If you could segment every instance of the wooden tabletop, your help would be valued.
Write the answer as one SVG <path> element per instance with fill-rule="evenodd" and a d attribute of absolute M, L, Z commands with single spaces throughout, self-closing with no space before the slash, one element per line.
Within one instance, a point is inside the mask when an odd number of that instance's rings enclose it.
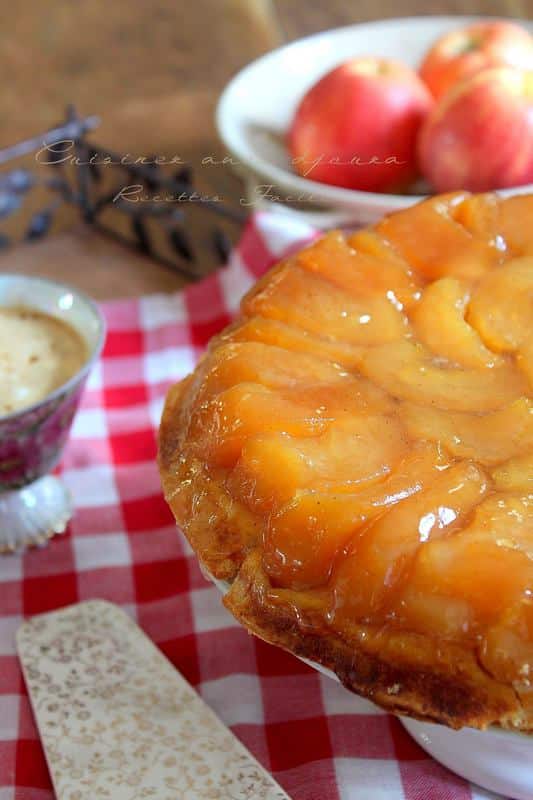
<path fill-rule="evenodd" d="M 202 166 L 200 162 L 207 155 L 224 156 L 213 126 L 213 110 L 222 87 L 244 64 L 282 43 L 324 29 L 365 20 L 421 14 L 477 14 L 532 18 L 533 0 L 420 0 L 217 0 L 142 0 L 136 3 L 102 0 L 74 4 L 69 0 L 52 0 L 38 4 L 26 0 L 9 6 L 9 21 L 0 32 L 3 71 L 0 89 L 0 147 L 52 127 L 72 100 L 82 114 L 98 114 L 102 120 L 96 139 L 105 146 L 138 155 L 178 155 L 193 165 L 199 184 L 235 201 L 243 191 L 239 181 L 228 166 Z M 71 210 L 57 215 L 54 234 L 37 243 L 18 245 L 0 255 L 0 271 L 16 271 L 42 275 L 70 282 L 99 299 L 180 289 L 183 278 L 78 223 Z M 229 232 L 235 239 L 237 228 Z"/>

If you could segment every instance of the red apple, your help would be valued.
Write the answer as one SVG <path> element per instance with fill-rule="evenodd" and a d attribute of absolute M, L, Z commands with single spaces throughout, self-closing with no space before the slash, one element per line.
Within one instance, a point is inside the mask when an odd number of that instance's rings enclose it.
<path fill-rule="evenodd" d="M 399 190 L 407 185 L 416 175 L 416 137 L 421 124 L 433 103 L 430 93 L 415 72 L 400 63 L 378 58 L 369 57 L 354 59 L 343 64 L 327 74 L 307 92 L 298 107 L 289 131 L 288 144 L 294 168 L 300 174 L 313 180 L 349 188 L 382 192 Z"/>
<path fill-rule="evenodd" d="M 420 68 L 420 75 L 430 89 L 435 98 L 440 98 L 457 82 L 476 73 L 483 69 L 496 66 L 509 66 L 529 70 L 533 69 L 533 39 L 525 29 L 514 23 L 503 21 L 488 21 L 474 24 L 459 30 L 454 30 L 440 37 L 427 54 Z"/>
<path fill-rule="evenodd" d="M 533 182 L 533 73 L 503 67 L 482 71 L 460 83 L 442 98 L 424 124 L 419 137 L 419 161 L 423 174 L 438 192 L 463 189 L 479 192 Z"/>

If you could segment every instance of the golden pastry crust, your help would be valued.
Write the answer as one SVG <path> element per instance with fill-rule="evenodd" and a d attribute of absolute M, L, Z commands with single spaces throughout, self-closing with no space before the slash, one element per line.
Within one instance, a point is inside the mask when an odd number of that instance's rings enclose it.
<path fill-rule="evenodd" d="M 532 511 L 526 488 L 533 441 L 528 383 L 533 373 L 524 328 L 531 325 L 522 297 L 531 278 L 532 242 L 516 219 L 533 211 L 533 197 L 509 201 L 453 195 L 423 203 L 347 240 L 331 235 L 297 257 L 274 267 L 243 299 L 241 317 L 213 341 L 194 374 L 172 388 L 167 397 L 159 434 L 159 463 L 165 497 L 206 572 L 231 585 L 223 603 L 248 630 L 267 641 L 333 670 L 346 687 L 391 711 L 454 727 L 498 725 L 516 730 L 533 731 L 529 663 L 533 672 L 533 614 L 528 617 L 533 576 L 528 559 Z M 375 269 L 384 259 L 396 316 L 380 302 L 386 280 Z M 414 543 L 405 519 L 388 515 L 411 506 L 419 524 Z M 372 447 L 385 464 L 383 476 L 366 475 L 360 464 L 372 463 Z M 430 299 L 446 317 L 442 337 L 432 329 Z M 517 307 L 501 316 L 491 297 L 514 298 Z M 351 266 L 360 270 L 361 296 L 350 290 Z M 370 323 L 359 332 L 347 326 L 348 316 Z M 386 561 L 398 542 L 388 534 L 397 530 L 401 559 Z M 410 361 L 425 379 L 421 384 L 411 382 Z M 368 431 L 353 425 L 359 413 L 366 415 Z M 513 258 L 501 286 L 498 267 Z M 425 231 L 425 239 L 415 254 L 417 230 Z M 473 563 L 472 580 L 459 556 Z M 499 557 L 509 560 L 502 569 L 492 563 Z M 406 367 L 394 373 L 394 364 L 404 358 Z M 377 578 L 383 568 L 384 597 Z M 330 314 L 331 328 L 321 329 Z M 482 328 L 488 316 L 495 325 Z M 352 443 L 342 450 L 343 436 Z"/>

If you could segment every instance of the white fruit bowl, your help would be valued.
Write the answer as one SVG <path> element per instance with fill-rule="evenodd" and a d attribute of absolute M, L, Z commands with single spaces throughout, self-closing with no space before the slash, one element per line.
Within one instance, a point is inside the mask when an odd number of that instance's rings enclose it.
<path fill-rule="evenodd" d="M 302 39 L 273 51 L 253 62 L 236 75 L 224 90 L 217 107 L 216 120 L 219 133 L 231 156 L 233 165 L 246 179 L 247 197 L 242 199 L 250 208 L 274 210 L 292 214 L 322 228 L 374 223 L 385 214 L 407 207 L 423 199 L 423 194 L 400 195 L 359 191 L 319 183 L 296 175 L 291 169 L 284 138 L 297 105 L 304 93 L 324 74 L 337 65 L 352 57 L 371 55 L 400 60 L 416 68 L 430 45 L 444 33 L 488 17 L 447 16 L 394 19 L 355 25 L 327 31 Z M 504 195 L 533 191 L 532 184 L 500 192 Z M 532 32 L 533 21 L 515 20 Z M 286 204 L 301 198 L 298 209 Z M 280 199 L 282 203 L 271 202 L 273 194 Z"/>
<path fill-rule="evenodd" d="M 513 800 L 533 800 L 533 736 L 494 727 L 484 731 L 466 728 L 456 731 L 445 726 L 419 721 L 405 717 L 399 717 L 401 723 L 418 744 L 436 760 L 461 777 L 484 788 Z M 317 663 L 301 658 L 308 665 L 330 678 L 338 682 L 338 677 L 330 670 Z M 229 583 L 214 578 L 203 569 L 206 578 L 212 581 L 223 595 L 229 590 Z"/>

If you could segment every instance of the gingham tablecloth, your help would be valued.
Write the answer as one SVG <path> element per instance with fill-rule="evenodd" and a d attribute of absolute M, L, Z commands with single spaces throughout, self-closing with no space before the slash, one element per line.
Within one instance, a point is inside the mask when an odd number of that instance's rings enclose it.
<path fill-rule="evenodd" d="M 129 613 L 295 800 L 464 800 L 492 796 L 467 784 L 428 757 L 405 733 L 399 722 L 289 655 L 248 635 L 223 608 L 218 592 L 202 576 L 189 546 L 179 537 L 161 493 L 156 463 L 156 431 L 166 391 L 170 384 L 190 371 L 210 336 L 229 322 L 242 294 L 270 264 L 297 242 L 312 237 L 312 229 L 274 216 L 258 215 L 249 224 L 228 266 L 199 284 L 173 296 L 153 296 L 103 304 L 109 330 L 102 360 L 93 370 L 60 470 L 74 497 L 76 512 L 66 535 L 54 539 L 47 548 L 0 559 L 0 800 L 50 800 L 54 796 L 15 651 L 15 631 L 25 617 L 91 598 L 105 598 L 120 605 Z"/>

